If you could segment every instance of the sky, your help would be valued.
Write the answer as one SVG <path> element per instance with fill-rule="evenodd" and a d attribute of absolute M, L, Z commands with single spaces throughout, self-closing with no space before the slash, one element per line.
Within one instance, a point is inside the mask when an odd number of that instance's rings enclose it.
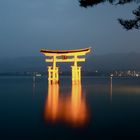
<path fill-rule="evenodd" d="M 113 6 L 107 3 L 98 5 L 98 6 L 85 9 L 79 6 L 78 0 L 0 0 L 0 57 L 12 57 L 35 56 L 39 56 L 41 48 L 48 49 L 58 50 L 67 49 L 74 49 L 83 48 L 91 46 L 93 54 L 121 53 L 140 52 L 140 31 L 138 30 L 127 31 L 118 23 L 117 18 L 133 18 L 132 11 L 137 8 L 137 4 L 129 4 L 122 6 Z"/>

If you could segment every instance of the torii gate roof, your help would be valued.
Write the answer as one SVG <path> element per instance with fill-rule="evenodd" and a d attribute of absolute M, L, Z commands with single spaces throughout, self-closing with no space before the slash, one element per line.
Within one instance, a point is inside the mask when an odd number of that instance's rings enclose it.
<path fill-rule="evenodd" d="M 90 48 L 91 50 L 90 46 L 89 48 L 78 49 L 74 50 L 51 50 L 41 49 L 40 53 L 41 51 L 42 53 L 51 55 L 52 53 L 52 55 L 54 54 L 58 55 L 56 54 L 61 55 L 59 54 L 63 55 L 64 53 L 64 55 L 69 54 L 82 53 L 86 53 L 90 52 Z"/>

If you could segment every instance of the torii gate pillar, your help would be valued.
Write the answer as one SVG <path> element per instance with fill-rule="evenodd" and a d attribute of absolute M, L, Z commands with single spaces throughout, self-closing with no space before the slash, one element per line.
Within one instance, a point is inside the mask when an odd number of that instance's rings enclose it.
<path fill-rule="evenodd" d="M 81 66 L 71 66 L 72 70 L 72 83 L 75 84 L 81 83 Z"/>
<path fill-rule="evenodd" d="M 50 84 L 54 84 L 59 82 L 59 69 L 56 65 L 56 60 L 57 60 L 56 56 L 53 56 L 53 66 L 48 66 L 48 83 Z"/>
<path fill-rule="evenodd" d="M 51 84 L 59 83 L 59 74 L 58 76 L 59 70 L 58 72 L 59 68 L 57 67 L 53 68 L 52 66 L 48 66 L 48 83 Z"/>
<path fill-rule="evenodd" d="M 73 69 L 71 69 L 72 73 L 72 83 L 75 84 L 81 83 L 81 66 L 79 66 L 77 65 L 78 57 L 76 54 L 74 57 L 74 65 L 70 67 Z"/>

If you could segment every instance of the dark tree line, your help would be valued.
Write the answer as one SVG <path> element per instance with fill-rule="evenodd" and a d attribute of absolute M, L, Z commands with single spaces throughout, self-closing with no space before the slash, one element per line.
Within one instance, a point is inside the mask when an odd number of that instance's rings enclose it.
<path fill-rule="evenodd" d="M 86 8 L 95 6 L 99 4 L 107 2 L 113 5 L 123 5 L 125 4 L 134 2 L 138 4 L 140 3 L 140 0 L 79 0 L 80 6 Z M 133 10 L 132 12 L 134 16 L 134 18 L 132 19 L 121 19 L 123 18 L 118 19 L 119 23 L 126 29 L 129 30 L 134 28 L 136 29 L 140 29 L 140 4 L 137 9 Z"/>

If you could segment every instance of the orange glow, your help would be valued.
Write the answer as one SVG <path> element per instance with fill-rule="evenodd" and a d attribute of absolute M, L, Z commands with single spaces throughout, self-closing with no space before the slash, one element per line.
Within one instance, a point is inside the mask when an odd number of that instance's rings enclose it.
<path fill-rule="evenodd" d="M 87 107 L 85 98 L 82 95 L 81 85 L 80 84 L 76 85 L 72 85 L 72 89 L 71 94 L 70 96 L 66 96 L 65 99 L 63 96 L 59 96 L 59 85 L 57 84 L 53 84 L 55 85 L 49 85 L 48 90 L 48 96 L 45 105 L 44 115 L 46 123 L 47 122 L 63 122 L 68 124 L 72 126 L 82 126 L 86 124 L 88 122 L 89 114 Z"/>
<path fill-rule="evenodd" d="M 45 118 L 48 120 L 50 120 L 54 122 L 58 117 L 58 112 L 59 114 L 58 110 L 59 112 L 58 106 L 59 108 L 58 104 L 59 100 L 59 85 L 57 84 L 52 85 L 54 84 L 50 84 L 48 88 L 48 97 L 47 101 L 45 105 Z"/>
<path fill-rule="evenodd" d="M 67 102 L 66 115 L 66 120 L 70 123 L 75 126 L 83 125 L 87 122 L 88 116 L 88 111 L 84 97 L 82 97 L 82 93 L 81 86 L 80 84 L 78 85 L 72 85 L 72 91 L 71 96 Z"/>

